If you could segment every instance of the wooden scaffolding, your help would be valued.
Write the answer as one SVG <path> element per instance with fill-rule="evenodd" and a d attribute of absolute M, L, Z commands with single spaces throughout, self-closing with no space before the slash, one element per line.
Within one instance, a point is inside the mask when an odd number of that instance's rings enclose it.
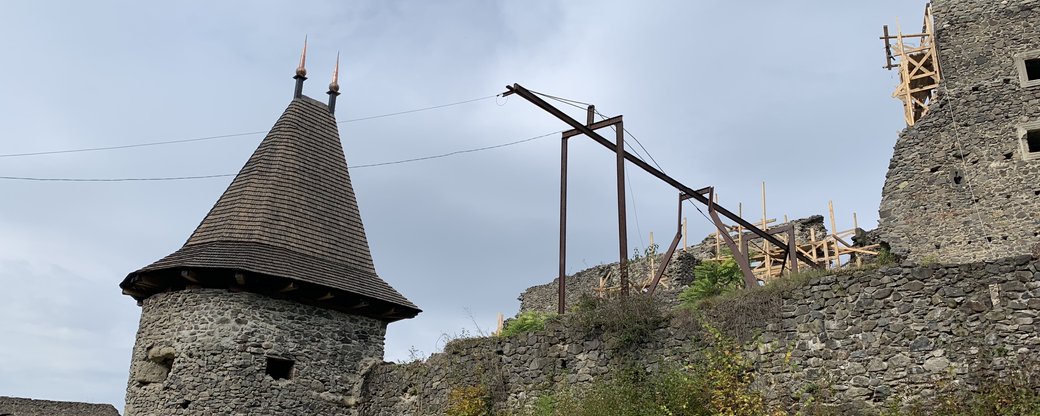
<path fill-rule="evenodd" d="M 762 202 L 762 219 L 752 224 L 763 230 L 772 233 L 785 244 L 794 236 L 796 250 L 828 270 L 835 270 L 863 266 L 863 256 L 878 256 L 879 245 L 856 246 L 851 240 L 859 231 L 857 214 L 852 212 L 852 229 L 838 230 L 833 201 L 828 202 L 829 231 L 823 226 L 819 231 L 811 226 L 804 230 L 798 229 L 795 223 L 789 220 L 787 215 L 783 215 L 783 223 L 778 225 L 779 219 L 767 216 L 766 186 L 763 181 L 761 190 Z M 789 259 L 785 249 L 769 243 L 738 225 L 726 227 L 730 236 L 747 255 L 752 270 L 757 280 L 764 283 L 780 277 L 791 270 L 791 265 L 786 263 Z M 633 278 L 629 282 L 630 289 L 637 292 L 645 291 L 651 285 L 656 267 L 656 250 L 651 250 L 642 260 L 629 262 L 629 267 L 639 266 L 639 271 L 633 271 Z M 593 290 L 595 297 L 609 298 L 620 292 L 621 286 L 615 278 L 618 268 L 613 267 L 604 271 Z M 724 247 L 722 234 L 715 232 L 708 236 L 714 239 L 714 261 L 732 260 L 732 255 Z M 685 217 L 682 222 L 682 251 L 689 250 Z M 743 203 L 738 205 L 738 215 L 743 217 Z M 650 246 L 655 247 L 653 233 L 650 233 Z M 659 282 L 667 288 L 667 278 Z"/>
<path fill-rule="evenodd" d="M 930 5 L 926 6 L 922 33 L 904 34 L 898 26 L 895 35 L 890 34 L 888 26 L 884 25 L 881 39 L 885 42 L 886 64 L 884 68 L 891 70 L 898 67 L 900 82 L 892 96 L 903 102 L 905 120 L 908 126 L 912 126 L 928 113 L 933 96 L 933 91 L 938 87 L 941 80 L 941 72 L 935 39 L 934 24 Z"/>
<path fill-rule="evenodd" d="M 798 251 L 830 270 L 836 270 L 852 266 L 863 266 L 863 256 L 875 256 L 879 254 L 879 245 L 856 246 L 850 240 L 859 231 L 857 213 L 852 213 L 853 228 L 845 230 L 838 230 L 832 200 L 828 202 L 829 231 L 818 233 L 816 229 L 810 227 L 807 237 L 794 228 L 793 232 L 776 234 L 777 237 L 786 243 L 791 236 L 795 236 L 795 246 Z M 787 256 L 784 250 L 747 233 L 740 226 L 733 226 L 728 229 L 732 239 L 742 247 L 747 247 L 748 259 L 755 277 L 762 282 L 767 282 L 781 276 L 787 270 L 791 270 L 790 265 L 785 263 Z M 764 230 L 770 230 L 770 223 L 775 223 L 777 219 L 770 219 L 766 213 L 766 198 L 765 183 L 762 183 L 762 221 L 755 224 Z M 723 261 L 733 258 L 723 249 L 723 238 L 719 232 L 711 234 L 715 239 L 715 260 Z M 771 227 L 775 232 L 782 227 L 794 227 L 785 214 L 783 225 Z M 742 203 L 740 209 L 742 215 Z"/>

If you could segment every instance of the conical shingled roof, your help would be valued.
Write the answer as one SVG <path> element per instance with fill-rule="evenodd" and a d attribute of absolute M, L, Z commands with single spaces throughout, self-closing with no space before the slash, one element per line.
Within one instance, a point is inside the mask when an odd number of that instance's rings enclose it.
<path fill-rule="evenodd" d="M 227 269 L 283 278 L 338 290 L 387 303 L 396 308 L 398 317 L 410 317 L 420 312 L 418 308 L 380 278 L 376 273 L 348 171 L 335 119 L 326 105 L 306 96 L 293 100 L 242 169 L 181 249 L 149 266 L 130 274 L 121 286 L 125 289 L 132 287 L 138 275 L 172 269 Z"/>

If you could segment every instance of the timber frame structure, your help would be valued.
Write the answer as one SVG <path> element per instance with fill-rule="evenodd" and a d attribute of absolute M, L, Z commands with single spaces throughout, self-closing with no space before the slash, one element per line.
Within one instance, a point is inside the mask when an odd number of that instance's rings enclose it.
<path fill-rule="evenodd" d="M 720 219 L 720 214 L 762 239 L 782 249 L 792 262 L 790 267 L 795 267 L 798 260 L 815 268 L 819 267 L 811 257 L 793 248 L 793 244 L 785 243 L 771 233 L 764 231 L 732 212 L 714 202 L 714 188 L 709 187 L 696 190 L 687 186 L 644 161 L 624 150 L 624 139 L 625 133 L 622 116 L 616 116 L 597 122 L 593 121 L 596 114 L 595 106 L 589 105 L 587 109 L 587 123 L 583 124 L 542 99 L 539 94 L 516 84 L 506 86 L 507 91 L 501 96 L 518 95 L 569 125 L 573 129 L 562 132 L 561 163 L 560 245 L 558 289 L 558 313 L 564 314 L 566 310 L 566 257 L 567 182 L 568 138 L 583 135 L 616 153 L 619 248 L 619 269 L 620 297 L 627 298 L 630 286 L 628 276 L 627 216 L 625 194 L 625 160 L 679 191 L 678 231 L 647 292 L 652 296 L 672 254 L 680 241 L 682 232 L 682 203 L 690 198 L 708 207 L 708 212 L 717 229 L 721 231 L 724 239 L 744 275 L 745 286 L 749 288 L 758 284 L 749 264 L 747 256 L 725 230 L 730 228 Z M 611 126 L 617 134 L 614 144 L 595 131 Z"/>
<path fill-rule="evenodd" d="M 937 48 L 935 40 L 934 23 L 930 4 L 926 6 L 922 32 L 913 34 L 904 34 L 898 26 L 895 35 L 890 34 L 888 25 L 883 26 L 883 35 L 880 39 L 884 41 L 885 46 L 886 62 L 884 68 L 890 70 L 899 68 L 900 83 L 892 96 L 902 101 L 904 106 L 904 117 L 908 126 L 912 126 L 929 112 L 929 107 L 933 98 L 933 92 L 941 83 L 941 70 L 937 54 Z M 906 43 L 911 39 L 917 39 L 916 45 Z"/>
<path fill-rule="evenodd" d="M 796 251 L 809 257 L 823 268 L 830 270 L 839 270 L 849 266 L 861 267 L 863 263 L 863 256 L 879 256 L 881 246 L 877 244 L 858 246 L 848 241 L 860 232 L 856 213 L 852 213 L 853 229 L 838 230 L 832 201 L 828 202 L 830 228 L 828 232 L 818 234 L 815 229 L 809 229 L 809 234 L 799 239 L 793 223 L 784 218 L 785 224 L 772 228 L 762 225 L 762 229 L 777 235 Z M 750 235 L 737 226 L 727 229 L 731 239 L 737 240 L 742 252 L 746 254 L 753 273 L 757 280 L 768 282 L 783 275 L 785 262 L 789 260 L 786 249 L 772 246 L 755 235 Z M 722 261 L 734 258 L 720 250 L 724 236 L 717 232 L 712 234 L 716 241 L 715 260 Z M 792 263 L 791 272 L 798 273 L 797 265 Z M 762 224 L 767 224 L 776 220 L 764 218 Z"/>

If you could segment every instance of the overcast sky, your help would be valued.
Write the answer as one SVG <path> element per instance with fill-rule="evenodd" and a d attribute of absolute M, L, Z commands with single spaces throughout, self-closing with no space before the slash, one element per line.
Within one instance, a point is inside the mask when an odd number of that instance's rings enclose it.
<path fill-rule="evenodd" d="M 304 34 L 310 38 L 308 95 L 323 100 L 337 50 L 342 53 L 339 121 L 492 96 L 514 81 L 534 90 L 592 103 L 607 116 L 624 114 L 625 124 L 669 174 L 692 187 L 716 186 L 724 206 L 743 201 L 749 217 L 760 218 L 759 183 L 767 180 L 770 217 L 821 215 L 833 199 L 841 228 L 850 228 L 853 210 L 864 228 L 873 228 L 891 149 L 903 124 L 900 103 L 890 97 L 896 74 L 882 69 L 881 26 L 901 20 L 909 31 L 918 28 L 924 0 L 832 1 L 436 1 L 68 2 L 4 0 L 0 5 L 0 154 L 111 146 L 268 130 L 291 99 L 294 71 Z M 140 310 L 117 286 L 126 274 L 180 248 L 232 178 L 154 182 L 80 183 L 0 180 L 0 395 L 111 403 L 122 409 L 130 355 Z M 522 289 L 552 280 L 557 266 L 559 139 L 553 136 L 510 147 L 427 161 L 350 171 L 379 275 L 425 311 L 417 318 L 389 325 L 386 360 L 407 359 L 411 346 L 428 355 L 441 347 L 440 335 L 493 330 L 496 313 L 515 314 Z M 349 165 L 399 160 L 509 142 L 565 129 L 562 123 L 516 96 L 339 125 Z M 264 135 L 256 134 L 187 144 L 40 156 L 0 157 L 0 176 L 59 178 L 121 178 L 237 173 Z M 584 138 L 571 145 L 569 272 L 616 260 L 616 205 L 612 154 Z M 631 247 L 641 247 L 652 230 L 660 243 L 673 231 L 675 191 L 632 168 L 629 231 Z M 690 217 L 691 242 L 710 232 L 709 224 L 694 212 Z"/>

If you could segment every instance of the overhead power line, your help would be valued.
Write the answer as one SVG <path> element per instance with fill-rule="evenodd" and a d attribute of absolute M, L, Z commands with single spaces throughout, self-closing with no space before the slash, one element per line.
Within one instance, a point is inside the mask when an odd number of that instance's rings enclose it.
<path fill-rule="evenodd" d="M 257 131 L 174 140 L 170 140 L 122 145 L 86 148 L 45 151 L 18 153 L 0 154 L 0 158 L 32 156 L 101 151 L 144 147 L 175 144 L 205 141 L 264 134 L 269 130 Z M 402 111 L 344 120 L 336 123 L 343 124 L 401 115 L 437 109 L 471 103 L 494 98 L 501 94 L 487 96 L 444 104 Z"/>
<path fill-rule="evenodd" d="M 436 155 L 395 161 L 352 166 L 354 169 L 391 165 L 436 159 L 463 154 L 495 149 L 520 144 L 555 135 L 562 133 L 562 130 L 515 141 L 501 144 L 477 148 L 462 150 Z"/>
<path fill-rule="evenodd" d="M 127 182 L 150 181 L 168 181 L 179 180 L 206 179 L 235 176 L 237 174 L 217 174 L 215 175 L 185 176 L 173 177 L 130 178 L 51 178 L 29 177 L 7 176 L 0 176 L 0 179 L 5 180 L 40 181 L 41 182 Z"/>
<path fill-rule="evenodd" d="M 261 134 L 266 133 L 266 131 L 251 132 L 241 133 L 185 139 L 152 142 L 114 146 L 60 150 L 20 153 L 4 154 L 0 154 L 0 158 L 9 157 L 36 156 L 43 155 L 99 151 L 121 149 L 153 146 L 182 143 L 212 140 Z"/>
<path fill-rule="evenodd" d="M 219 178 L 236 176 L 238 174 L 231 173 L 227 174 L 221 174 L 190 176 L 157 177 L 107 178 L 55 178 L 11 176 L 0 176 L 0 180 L 13 180 L 47 182 L 132 182 L 155 181 L 168 181 L 187 180 Z M 554 132 L 500 144 L 476 148 L 455 151 L 441 154 L 386 162 L 358 165 L 349 168 L 358 169 L 401 164 L 443 158 L 458 155 L 483 151 L 507 147 L 521 144 L 562 133 L 561 131 Z"/>

